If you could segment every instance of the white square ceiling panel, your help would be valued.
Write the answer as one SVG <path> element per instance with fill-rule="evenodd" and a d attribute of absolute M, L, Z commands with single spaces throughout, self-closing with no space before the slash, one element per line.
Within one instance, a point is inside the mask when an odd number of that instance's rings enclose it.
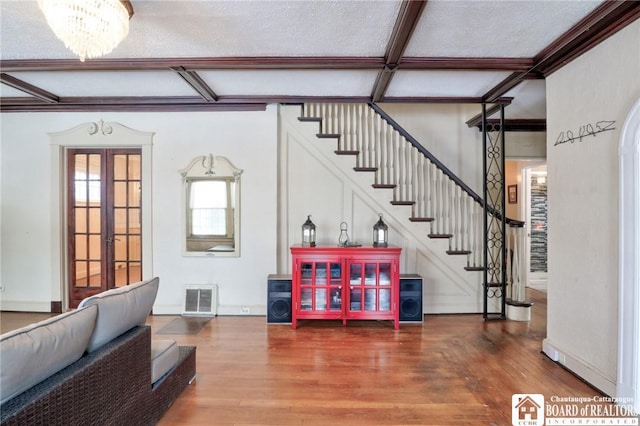
<path fill-rule="evenodd" d="M 87 71 L 79 72 L 20 72 L 10 73 L 14 77 L 50 92 L 60 97 L 96 97 L 119 96 L 135 97 L 152 96 L 197 96 L 189 85 L 175 72 L 168 70 L 166 71 L 134 71 L 100 72 Z"/>
<path fill-rule="evenodd" d="M 477 71 L 418 71 L 409 70 L 405 71 L 397 71 L 391 81 L 386 93 L 386 97 L 481 97 L 511 74 L 510 72 Z"/>
<path fill-rule="evenodd" d="M 370 96 L 378 71 L 376 70 L 281 70 L 222 70 L 218 71 L 199 71 L 198 73 L 218 96 L 254 95 L 263 96 L 273 95 L 292 96 Z"/>
<path fill-rule="evenodd" d="M 401 2 L 396 0 L 390 1 L 233 1 L 133 1 L 135 13 L 131 21 L 129 35 L 110 57 L 222 57 L 245 56 L 383 56 L 394 26 Z"/>
<path fill-rule="evenodd" d="M 404 55 L 409 57 L 533 57 L 596 8 L 603 0 L 557 1 L 528 0 L 514 1 L 488 1 L 466 0 L 457 1 L 443 0 L 430 0 L 427 4 Z"/>

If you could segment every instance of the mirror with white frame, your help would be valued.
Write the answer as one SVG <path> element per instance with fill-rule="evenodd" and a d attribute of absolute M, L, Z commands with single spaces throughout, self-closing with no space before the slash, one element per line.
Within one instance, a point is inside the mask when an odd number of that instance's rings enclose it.
<path fill-rule="evenodd" d="M 236 168 L 227 158 L 210 154 L 194 158 L 188 166 L 180 171 L 183 181 L 184 255 L 191 256 L 236 257 L 240 255 L 240 176 L 243 170 Z"/>

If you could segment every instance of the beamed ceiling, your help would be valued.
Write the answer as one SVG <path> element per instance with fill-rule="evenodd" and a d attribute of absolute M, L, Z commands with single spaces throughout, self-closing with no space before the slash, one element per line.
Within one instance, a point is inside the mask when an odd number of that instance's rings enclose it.
<path fill-rule="evenodd" d="M 333 102 L 472 103 L 507 103 L 506 116 L 518 130 L 544 130 L 545 108 L 545 77 L 640 17 L 640 1 L 542 0 L 496 0 L 363 1 L 334 0 L 278 1 L 130 0 L 134 10 L 128 37 L 107 57 L 81 62 L 66 49 L 48 27 L 35 0 L 1 0 L 0 111 L 165 111 L 262 110 L 270 103 Z M 469 117 L 469 126 L 477 124 L 477 117 Z"/>

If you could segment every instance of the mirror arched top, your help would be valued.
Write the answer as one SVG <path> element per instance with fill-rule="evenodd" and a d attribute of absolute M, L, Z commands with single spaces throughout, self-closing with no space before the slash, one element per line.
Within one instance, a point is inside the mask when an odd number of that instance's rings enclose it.
<path fill-rule="evenodd" d="M 235 257 L 240 256 L 240 178 L 242 170 L 235 167 L 226 157 L 209 155 L 195 157 L 186 168 L 179 171 L 183 179 L 184 221 L 184 254 L 188 256 Z"/>

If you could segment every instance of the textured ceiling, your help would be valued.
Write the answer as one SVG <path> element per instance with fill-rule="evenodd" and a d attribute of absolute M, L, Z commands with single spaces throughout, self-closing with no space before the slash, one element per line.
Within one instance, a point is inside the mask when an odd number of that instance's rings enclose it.
<path fill-rule="evenodd" d="M 480 0 L 437 0 L 407 2 L 399 0 L 309 0 L 303 1 L 131 0 L 134 11 L 128 37 L 108 56 L 80 63 L 50 31 L 35 0 L 0 0 L 0 59 L 2 63 L 1 111 L 106 108 L 117 109 L 124 105 L 170 105 L 175 109 L 204 108 L 230 104 L 309 101 L 460 102 L 495 101 L 498 96 L 514 98 L 506 113 L 512 118 L 545 119 L 543 68 L 552 62 L 562 63 L 548 47 L 555 44 L 563 54 L 578 50 L 588 39 L 581 34 L 598 28 L 598 23 L 639 15 L 640 2 L 618 5 L 600 0 Z M 558 44 L 570 32 L 576 35 Z"/>

